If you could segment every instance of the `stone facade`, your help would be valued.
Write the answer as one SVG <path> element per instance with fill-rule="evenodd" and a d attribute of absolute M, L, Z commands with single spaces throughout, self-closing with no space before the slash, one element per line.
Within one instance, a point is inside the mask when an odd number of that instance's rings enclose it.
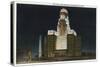
<path fill-rule="evenodd" d="M 68 46 L 67 49 L 60 50 L 56 50 L 56 42 L 57 36 L 53 35 L 48 35 L 47 37 L 47 41 L 45 46 L 43 47 L 46 47 L 44 54 L 45 59 L 46 58 L 55 57 L 68 57 L 75 56 L 73 57 L 77 56 L 81 56 L 81 42 L 80 44 L 81 40 L 80 37 L 77 37 L 71 34 L 67 35 L 67 44 L 66 45 Z"/>

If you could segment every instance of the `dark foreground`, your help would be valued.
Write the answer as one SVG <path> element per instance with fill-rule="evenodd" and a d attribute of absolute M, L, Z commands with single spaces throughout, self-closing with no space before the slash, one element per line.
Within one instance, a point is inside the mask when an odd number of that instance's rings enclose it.
<path fill-rule="evenodd" d="M 30 60 L 23 60 L 17 61 L 17 64 L 23 64 L 26 63 L 24 64 L 29 63 L 35 63 L 46 62 L 50 62 L 63 61 L 68 61 L 79 60 L 83 60 L 96 59 L 96 54 L 94 53 L 82 53 L 82 55 L 80 56 L 74 57 L 70 56 L 72 57 L 60 57 L 46 58 L 34 58 Z"/>

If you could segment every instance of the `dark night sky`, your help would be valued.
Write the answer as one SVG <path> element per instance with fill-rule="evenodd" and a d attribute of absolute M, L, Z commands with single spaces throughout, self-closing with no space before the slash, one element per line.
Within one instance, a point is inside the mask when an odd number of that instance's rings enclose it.
<path fill-rule="evenodd" d="M 34 5 L 22 4 L 18 4 L 17 7 L 17 42 L 18 40 L 17 44 L 17 48 L 31 48 L 35 54 L 38 49 L 37 46 L 38 48 L 38 42 L 34 42 L 37 41 L 40 34 L 44 34 L 43 35 L 47 33 L 47 30 L 52 29 L 56 30 L 57 22 L 58 24 L 59 13 L 60 9 L 64 7 L 56 6 L 46 6 Z M 96 9 L 94 8 L 88 8 L 72 7 L 66 7 L 64 8 L 68 9 L 69 13 L 69 17 L 71 28 L 75 30 L 82 39 L 82 51 L 91 51 L 95 52 L 96 50 Z"/>

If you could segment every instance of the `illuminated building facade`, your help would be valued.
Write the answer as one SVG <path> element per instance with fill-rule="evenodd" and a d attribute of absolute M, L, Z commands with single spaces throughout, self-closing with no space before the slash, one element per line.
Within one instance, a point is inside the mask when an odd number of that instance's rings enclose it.
<path fill-rule="evenodd" d="M 64 8 L 63 7 L 60 11 L 60 17 L 58 21 L 57 30 L 58 31 L 52 30 L 48 30 L 48 35 L 44 37 L 44 41 L 42 46 L 42 48 L 40 43 L 40 46 L 39 48 L 41 47 L 42 49 L 39 49 L 39 55 L 39 57 L 46 58 L 61 57 L 67 57 L 76 56 L 80 56 L 81 54 L 81 48 L 80 47 L 81 43 L 81 39 L 80 38 L 74 30 L 70 28 L 69 18 L 68 15 L 68 11 Z"/>

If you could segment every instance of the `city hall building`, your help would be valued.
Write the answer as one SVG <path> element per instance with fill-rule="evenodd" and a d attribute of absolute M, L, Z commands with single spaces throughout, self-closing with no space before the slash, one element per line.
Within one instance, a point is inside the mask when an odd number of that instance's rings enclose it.
<path fill-rule="evenodd" d="M 45 59 L 59 57 L 67 57 L 65 58 L 70 57 L 81 56 L 81 38 L 79 37 L 74 29 L 71 29 L 69 20 L 68 11 L 64 8 L 63 7 L 60 11 L 60 16 L 58 20 L 57 28 L 57 32 L 56 30 L 48 30 L 48 31 L 47 35 L 43 38 L 43 42 L 41 41 L 41 37 L 40 35 L 39 46 L 39 58 L 43 58 Z"/>

